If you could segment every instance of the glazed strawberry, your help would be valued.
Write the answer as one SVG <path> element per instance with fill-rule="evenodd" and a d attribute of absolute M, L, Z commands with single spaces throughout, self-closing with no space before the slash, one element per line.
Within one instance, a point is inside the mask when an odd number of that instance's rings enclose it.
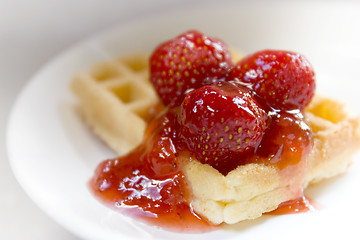
<path fill-rule="evenodd" d="M 172 107 L 180 105 L 185 95 L 186 91 L 198 88 L 206 84 L 212 79 L 216 79 L 223 78 L 233 64 L 228 47 L 221 41 L 214 38 L 208 37 L 197 31 L 189 31 L 181 35 L 158 46 L 150 57 L 150 78 L 157 92 L 164 104 Z"/>
<path fill-rule="evenodd" d="M 200 162 L 209 164 L 223 173 L 231 170 L 231 166 L 238 166 L 241 160 L 240 156 L 255 149 L 259 144 L 262 138 L 265 127 L 266 129 L 267 116 L 265 112 L 258 103 L 252 96 L 249 91 L 244 88 L 228 82 L 218 82 L 218 83 L 202 87 L 189 93 L 185 98 L 180 111 L 179 120 L 181 128 L 181 135 L 190 150 Z"/>
<path fill-rule="evenodd" d="M 248 56 L 238 62 L 232 72 L 231 77 L 252 85 L 252 88 L 256 93 L 260 97 L 271 106 L 278 109 L 303 109 L 310 102 L 315 90 L 315 76 L 313 68 L 305 57 L 297 53 L 287 51 L 269 50 L 263 50 Z"/>

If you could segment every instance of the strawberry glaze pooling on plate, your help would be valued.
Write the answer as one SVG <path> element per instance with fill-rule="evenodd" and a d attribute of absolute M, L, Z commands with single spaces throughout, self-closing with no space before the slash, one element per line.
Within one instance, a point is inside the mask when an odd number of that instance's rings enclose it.
<path fill-rule="evenodd" d="M 315 74 L 309 62 L 300 54 L 287 51 L 267 50 L 257 52 L 244 58 L 237 63 L 233 63 L 227 46 L 220 40 L 208 37 L 197 31 L 189 31 L 158 46 L 150 57 L 150 79 L 163 104 L 163 111 L 149 121 L 142 143 L 136 149 L 124 156 L 107 160 L 99 164 L 91 181 L 91 189 L 99 199 L 125 213 L 142 218 L 149 222 L 167 229 L 178 231 L 203 231 L 213 229 L 213 224 L 191 208 L 192 194 L 183 170 L 184 159 L 208 164 L 225 176 L 240 165 L 255 163 L 274 166 L 282 177 L 298 183 L 293 190 L 299 199 L 303 197 L 302 180 L 306 173 L 306 159 L 312 147 L 312 133 L 303 116 L 303 110 L 313 97 L 315 89 Z"/>

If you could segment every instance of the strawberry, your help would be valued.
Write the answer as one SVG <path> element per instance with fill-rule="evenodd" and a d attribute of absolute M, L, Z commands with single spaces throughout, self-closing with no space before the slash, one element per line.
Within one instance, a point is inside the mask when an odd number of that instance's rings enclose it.
<path fill-rule="evenodd" d="M 235 78 L 247 84 L 251 84 L 251 88 L 255 91 L 258 96 L 271 106 L 277 109 L 283 109 L 287 110 L 294 109 L 303 109 L 310 102 L 315 90 L 315 74 L 313 68 L 305 57 L 297 53 L 287 51 L 269 50 L 263 50 L 248 56 L 238 62 L 230 74 L 231 78 Z"/>
<path fill-rule="evenodd" d="M 228 47 L 220 40 L 206 36 L 198 31 L 189 31 L 181 35 L 158 46 L 152 54 L 150 58 L 150 78 L 158 94 L 163 101 L 164 105 L 172 107 L 180 105 L 187 91 L 201 87 L 214 79 L 218 79 L 223 78 L 226 73 L 228 73 L 233 64 Z"/>
<path fill-rule="evenodd" d="M 242 155 L 255 149 L 259 144 L 262 138 L 265 127 L 266 129 L 267 115 L 247 89 L 229 82 L 219 82 L 214 84 L 204 86 L 189 93 L 185 98 L 181 106 L 179 116 L 179 121 L 181 132 L 180 134 L 188 148 L 200 162 L 209 164 L 223 173 L 230 169 L 229 166 L 237 166 L 241 160 Z"/>

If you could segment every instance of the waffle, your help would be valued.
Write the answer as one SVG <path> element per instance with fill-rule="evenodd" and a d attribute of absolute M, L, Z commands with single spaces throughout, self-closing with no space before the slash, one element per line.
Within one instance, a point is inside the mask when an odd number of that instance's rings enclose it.
<path fill-rule="evenodd" d="M 293 199 L 298 193 L 294 189 L 304 188 L 309 185 L 339 174 L 345 171 L 351 162 L 351 157 L 360 145 L 360 118 L 352 118 L 341 103 L 327 98 L 316 96 L 304 112 L 313 131 L 313 148 L 308 158 L 308 171 L 300 182 L 289 179 L 284 179 L 274 167 L 254 163 L 241 166 L 224 176 L 207 164 L 203 164 L 194 159 L 181 159 L 184 163 L 184 173 L 193 194 L 191 204 L 195 212 L 205 217 L 214 224 L 219 224 L 223 222 L 231 224 L 244 220 L 257 218 L 266 212 L 274 210 L 281 203 Z M 86 122 L 100 138 L 111 148 L 120 155 L 127 153 L 141 143 L 147 122 L 147 116 L 149 112 L 159 101 L 148 78 L 147 55 L 134 55 L 107 62 L 101 63 L 93 67 L 90 73 L 79 73 L 72 82 L 72 89 L 78 98 L 81 112 Z"/>
<path fill-rule="evenodd" d="M 97 64 L 91 70 L 91 72 L 82 72 L 77 74 L 72 82 L 72 89 L 79 100 L 79 108 L 85 121 L 92 129 L 94 133 L 118 154 L 122 155 L 128 152 L 137 146 L 142 140 L 149 112 L 158 102 L 157 96 L 148 79 L 148 56 L 141 54 L 135 54 L 133 55 Z"/>

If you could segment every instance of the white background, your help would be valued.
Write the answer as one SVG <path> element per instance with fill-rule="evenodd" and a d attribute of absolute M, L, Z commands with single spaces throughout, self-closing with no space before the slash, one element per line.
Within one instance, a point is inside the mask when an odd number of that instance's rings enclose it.
<path fill-rule="evenodd" d="M 12 173 L 7 159 L 5 138 L 8 115 L 15 100 L 21 89 L 35 72 L 52 58 L 75 43 L 104 30 L 137 18 L 174 8 L 191 8 L 192 4 L 201 5 L 210 1 L 177 1 L 155 0 L 150 1 L 92 0 L 63 0 L 59 1 L 53 0 L 36 0 L 30 1 L 12 0 L 0 0 L 0 181 L 1 185 L 0 196 L 0 239 L 36 239 L 40 240 L 47 239 L 79 239 L 68 232 L 56 223 L 40 210 L 23 191 L 16 181 Z M 359 31 L 359 22 L 354 22 L 354 31 Z M 324 1 L 321 4 L 333 4 Z M 360 5 L 354 1 L 358 9 Z"/>

